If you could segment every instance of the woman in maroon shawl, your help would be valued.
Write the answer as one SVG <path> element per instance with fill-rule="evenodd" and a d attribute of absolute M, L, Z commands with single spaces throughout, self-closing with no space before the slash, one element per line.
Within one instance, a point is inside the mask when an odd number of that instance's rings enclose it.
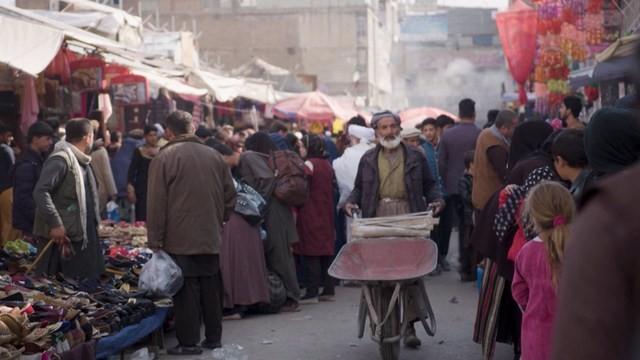
<path fill-rule="evenodd" d="M 328 276 L 327 271 L 333 258 L 335 246 L 335 233 L 333 195 L 334 173 L 331 164 L 325 157 L 323 142 L 321 138 L 315 135 L 306 135 L 302 140 L 303 144 L 307 150 L 306 164 L 309 169 L 310 198 L 298 211 L 297 229 L 300 241 L 294 248 L 296 254 L 303 256 L 305 281 L 306 285 L 306 295 L 301 299 L 300 304 L 316 303 L 320 301 L 331 301 L 335 295 L 333 279 Z M 319 289 L 322 285 L 323 291 L 319 295 Z"/>

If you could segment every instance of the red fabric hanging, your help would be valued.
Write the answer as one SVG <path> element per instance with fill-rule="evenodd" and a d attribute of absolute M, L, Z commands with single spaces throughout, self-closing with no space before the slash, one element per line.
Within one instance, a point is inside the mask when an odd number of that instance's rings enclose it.
<path fill-rule="evenodd" d="M 538 21 L 537 11 L 524 3 L 520 0 L 518 0 L 507 11 L 501 12 L 496 15 L 496 22 L 500 38 L 508 65 L 510 71 L 514 80 L 518 83 L 520 95 L 519 99 L 521 104 L 527 104 L 527 99 L 525 85 L 533 68 L 535 56 L 537 35 Z"/>
<path fill-rule="evenodd" d="M 62 84 L 68 84 L 70 80 L 71 76 L 70 63 L 78 58 L 72 51 L 71 51 L 65 47 L 62 47 L 52 61 L 45 70 L 45 76 L 51 78 L 58 77 Z"/>

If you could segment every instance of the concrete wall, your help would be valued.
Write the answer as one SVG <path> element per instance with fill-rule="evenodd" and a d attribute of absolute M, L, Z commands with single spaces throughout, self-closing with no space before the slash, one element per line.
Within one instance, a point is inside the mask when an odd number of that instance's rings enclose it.
<path fill-rule="evenodd" d="M 296 73 L 313 74 L 318 77 L 318 88 L 331 94 L 363 96 L 375 99 L 377 94 L 391 92 L 390 56 L 392 39 L 391 31 L 379 26 L 379 20 L 372 8 L 366 6 L 282 9 L 243 9 L 236 11 L 194 11 L 201 1 L 187 0 L 180 1 L 158 0 L 160 25 L 174 26 L 176 31 L 184 28 L 191 31 L 194 18 L 197 24 L 196 32 L 203 32 L 198 41 L 202 61 L 227 70 L 240 66 L 255 56 Z M 358 70 L 359 80 L 354 83 L 354 75 Z"/>

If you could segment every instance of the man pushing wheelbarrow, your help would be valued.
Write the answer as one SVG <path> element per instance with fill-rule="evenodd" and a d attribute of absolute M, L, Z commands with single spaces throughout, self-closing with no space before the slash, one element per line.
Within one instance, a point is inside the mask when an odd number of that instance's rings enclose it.
<path fill-rule="evenodd" d="M 430 173 L 426 158 L 419 149 L 402 143 L 400 138 L 401 126 L 400 118 L 391 112 L 385 111 L 374 115 L 371 123 L 379 143 L 375 148 L 368 151 L 360 161 L 354 188 L 344 208 L 350 217 L 359 210 L 363 218 L 391 217 L 416 213 L 426 213 L 429 209 L 436 215 L 444 208 L 444 202 L 435 180 Z M 397 345 L 402 338 L 407 347 L 416 348 L 422 345 L 415 332 L 415 322 L 424 322 L 424 305 L 430 310 L 422 282 L 422 278 L 425 274 L 404 274 L 412 278 L 394 278 L 393 274 L 384 278 L 377 286 L 368 286 L 375 283 L 370 274 L 360 274 L 368 279 L 351 276 L 353 280 L 357 280 L 365 284 L 361 306 L 361 319 L 366 308 L 374 331 L 373 338 L 382 345 L 391 343 Z M 405 250 L 412 247 L 415 256 L 419 246 L 425 255 L 437 257 L 437 251 L 432 253 L 436 245 L 427 239 L 411 240 L 402 240 L 402 245 L 393 239 L 384 239 L 370 242 L 366 241 L 369 245 L 362 244 L 362 252 L 368 252 L 376 247 L 382 252 L 386 246 L 391 252 L 381 261 L 388 263 L 383 266 L 402 266 L 403 259 L 399 259 L 397 264 L 388 264 L 394 252 L 402 246 Z M 388 324 L 400 318 L 399 309 L 403 309 L 402 333 L 398 334 L 384 334 L 385 330 L 394 327 Z M 431 259 L 416 260 L 423 263 L 415 265 L 429 272 L 433 270 Z M 339 267 L 340 255 L 332 268 Z M 397 346 L 394 351 L 396 355 L 387 358 L 397 358 Z M 359 255 L 366 262 L 368 258 Z M 364 328 L 361 320 L 361 334 Z M 398 315 L 394 316 L 394 311 L 398 311 Z M 341 278 L 336 272 L 334 276 Z M 403 302 L 403 306 L 395 306 Z M 374 308 L 379 308 L 373 314 Z"/>

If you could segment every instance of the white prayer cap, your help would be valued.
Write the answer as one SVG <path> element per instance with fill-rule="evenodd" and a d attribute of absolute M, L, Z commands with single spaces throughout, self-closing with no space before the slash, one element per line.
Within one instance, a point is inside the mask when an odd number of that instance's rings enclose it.
<path fill-rule="evenodd" d="M 349 125 L 348 130 L 348 134 L 359 139 L 364 140 L 371 142 L 375 139 L 375 132 L 373 129 L 358 125 Z"/>
<path fill-rule="evenodd" d="M 156 129 L 157 135 L 159 138 L 163 137 L 165 132 L 164 129 L 161 124 L 157 123 L 153 125 Z"/>
<path fill-rule="evenodd" d="M 400 135 L 402 139 L 406 139 L 419 136 L 421 135 L 421 133 L 418 129 L 414 128 L 406 128 L 408 129 L 403 129 Z"/>

